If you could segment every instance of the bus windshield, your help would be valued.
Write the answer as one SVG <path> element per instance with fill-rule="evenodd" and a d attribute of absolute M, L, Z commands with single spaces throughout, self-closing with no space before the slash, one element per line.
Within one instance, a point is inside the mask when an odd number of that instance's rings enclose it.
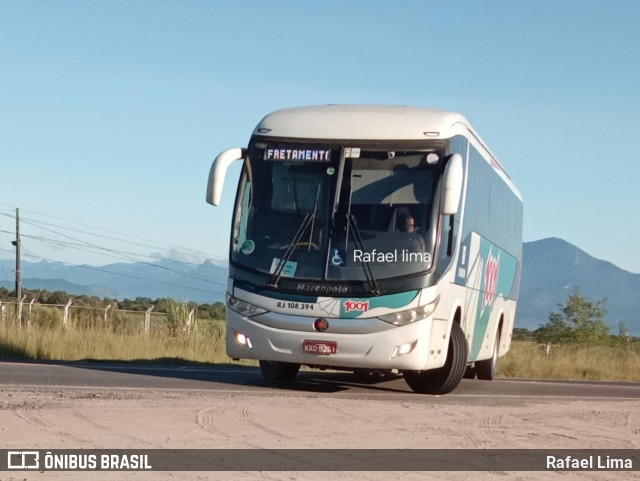
<path fill-rule="evenodd" d="M 438 205 L 434 205 L 437 181 L 442 172 L 444 152 L 434 149 L 403 151 L 355 149 L 323 145 L 263 144 L 255 143 L 250 147 L 243 173 L 234 218 L 231 260 L 237 265 L 272 275 L 272 284 L 282 277 L 319 281 L 367 281 L 373 286 L 376 280 L 426 272 L 432 268 Z"/>

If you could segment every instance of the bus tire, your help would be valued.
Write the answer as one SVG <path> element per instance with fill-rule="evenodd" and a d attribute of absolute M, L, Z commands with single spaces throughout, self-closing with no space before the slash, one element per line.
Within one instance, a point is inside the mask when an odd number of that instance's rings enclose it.
<path fill-rule="evenodd" d="M 494 341 L 494 346 L 491 358 L 486 360 L 476 361 L 475 365 L 477 377 L 480 380 L 494 380 L 496 376 L 496 370 L 498 358 L 499 340 L 500 342 L 499 332 L 497 332 Z"/>
<path fill-rule="evenodd" d="M 266 361 L 260 360 L 259 363 L 261 372 L 264 378 L 269 382 L 291 382 L 296 376 L 300 368 L 300 364 L 288 363 L 276 361 Z"/>
<path fill-rule="evenodd" d="M 404 372 L 405 380 L 414 392 L 425 394 L 432 394 L 436 395 L 449 393 L 457 387 L 466 371 L 468 352 L 468 345 L 463 331 L 459 323 L 453 322 L 447 356 L 444 367 L 425 371 L 408 371 Z"/>

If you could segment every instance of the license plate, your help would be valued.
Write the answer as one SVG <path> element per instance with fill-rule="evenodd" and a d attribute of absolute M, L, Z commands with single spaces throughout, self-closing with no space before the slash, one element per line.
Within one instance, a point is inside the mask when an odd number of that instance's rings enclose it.
<path fill-rule="evenodd" d="M 304 353 L 314 354 L 321 355 L 329 355 L 337 353 L 337 342 L 326 341 L 322 341 L 305 340 L 303 343 L 303 349 Z"/>

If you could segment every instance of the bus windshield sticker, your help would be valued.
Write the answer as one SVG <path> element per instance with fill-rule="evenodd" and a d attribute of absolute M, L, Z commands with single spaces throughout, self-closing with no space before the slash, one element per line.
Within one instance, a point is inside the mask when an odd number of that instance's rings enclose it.
<path fill-rule="evenodd" d="M 360 148 L 356 148 L 350 147 L 344 149 L 344 154 L 345 158 L 360 158 L 361 150 Z"/>
<path fill-rule="evenodd" d="M 317 162 L 331 162 L 331 149 L 313 149 L 284 147 L 267 147 L 264 152 L 264 161 L 295 161 L 304 162 L 308 161 Z"/>
<path fill-rule="evenodd" d="M 248 239 L 243 242 L 243 243 L 240 249 L 243 254 L 245 255 L 249 255 L 253 253 L 255 249 L 255 245 L 254 241 Z"/>
<path fill-rule="evenodd" d="M 286 277 L 293 277 L 297 268 L 297 262 L 291 261 L 287 261 L 284 265 L 281 276 Z M 281 259 L 277 258 L 273 258 L 272 263 L 270 269 L 270 273 L 274 273 L 279 264 Z"/>

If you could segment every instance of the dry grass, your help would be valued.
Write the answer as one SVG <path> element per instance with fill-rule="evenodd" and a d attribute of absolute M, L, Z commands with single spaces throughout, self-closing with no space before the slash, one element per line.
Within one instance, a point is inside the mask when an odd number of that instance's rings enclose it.
<path fill-rule="evenodd" d="M 208 363 L 225 363 L 230 361 L 225 352 L 224 339 L 224 321 L 213 321 L 204 327 L 188 335 L 171 336 L 167 331 L 155 330 L 148 333 L 140 332 L 117 332 L 107 329 L 94 327 L 90 328 L 33 327 L 19 329 L 11 323 L 0 323 L 0 358 L 22 358 L 44 360 L 62 360 L 66 361 L 79 360 L 147 360 L 173 358 L 189 361 Z"/>
<path fill-rule="evenodd" d="M 584 347 L 555 345 L 551 347 L 548 357 L 545 347 L 529 341 L 514 341 L 510 350 L 505 357 L 501 358 L 498 367 L 499 377 L 510 378 L 590 380 L 629 381 L 640 381 L 640 348 L 639 344 L 603 346 L 588 346 Z"/>
<path fill-rule="evenodd" d="M 221 320 L 198 322 L 191 331 L 171 329 L 158 321 L 148 334 L 144 332 L 141 318 L 121 316 L 116 323 L 106 326 L 99 322 L 71 323 L 65 329 L 57 318 L 41 318 L 29 328 L 18 328 L 11 320 L 0 321 L 0 358 L 21 358 L 25 359 L 73 361 L 78 360 L 180 360 L 205 363 L 220 364 L 233 362 L 225 353 L 225 323 Z M 629 345 L 582 347 L 556 345 L 552 347 L 550 353 L 546 354 L 545 347 L 530 341 L 514 341 L 509 352 L 498 364 L 498 376 L 507 378 L 640 381 L 640 344 L 636 342 Z M 257 364 L 252 361 L 243 361 L 242 364 Z"/>

